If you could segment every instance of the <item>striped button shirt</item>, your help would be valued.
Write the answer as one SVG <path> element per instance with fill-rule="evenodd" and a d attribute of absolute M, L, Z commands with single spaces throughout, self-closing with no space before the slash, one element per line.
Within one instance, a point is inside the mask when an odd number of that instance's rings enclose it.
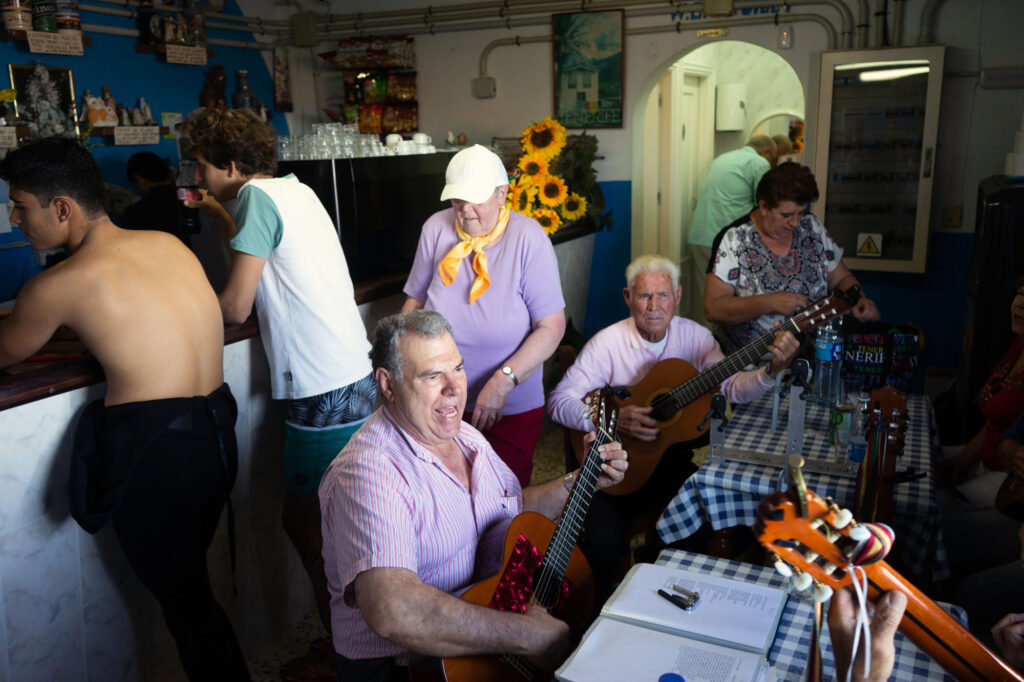
<path fill-rule="evenodd" d="M 501 535 L 499 529 L 522 510 L 522 493 L 517 479 L 478 431 L 463 421 L 456 441 L 471 463 L 470 491 L 431 453 L 398 426 L 383 407 L 371 415 L 325 472 L 319 491 L 322 518 L 323 552 L 331 605 L 334 650 L 351 659 L 394 657 L 401 663 L 407 662 L 407 651 L 372 632 L 362 618 L 355 599 L 354 581 L 361 572 L 378 567 L 404 568 L 413 571 L 426 584 L 451 594 L 500 569 L 501 542 L 485 542 Z"/>

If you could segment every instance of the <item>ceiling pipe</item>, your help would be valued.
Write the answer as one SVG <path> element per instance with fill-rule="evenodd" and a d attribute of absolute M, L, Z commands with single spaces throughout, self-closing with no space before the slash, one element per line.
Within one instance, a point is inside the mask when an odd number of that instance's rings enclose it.
<path fill-rule="evenodd" d="M 624 33 L 628 36 L 673 32 L 680 33 L 685 30 L 700 28 L 704 26 L 734 26 L 774 24 L 774 14 L 755 17 L 734 17 L 686 22 L 658 26 L 626 28 Z M 479 62 L 479 75 L 483 77 L 487 76 L 487 61 L 492 51 L 498 47 L 514 45 L 518 46 L 530 43 L 550 42 L 552 38 L 550 34 L 540 36 L 520 36 L 497 39 L 487 44 L 482 51 Z M 812 22 L 823 27 L 828 37 L 828 49 L 835 50 L 838 38 L 836 29 L 829 19 L 821 15 L 807 13 L 787 15 L 787 20 L 795 23 Z"/>
<path fill-rule="evenodd" d="M 117 27 L 95 24 L 83 23 L 81 26 L 83 32 L 131 37 L 139 37 L 139 32 L 135 29 Z M 253 49 L 262 51 L 266 50 L 268 51 L 274 48 L 274 43 L 262 43 L 246 41 L 241 41 L 225 39 L 208 39 L 208 44 L 212 46 L 240 48 L 245 49 Z"/>
<path fill-rule="evenodd" d="M 893 11 L 892 46 L 897 47 L 902 46 L 903 40 L 903 30 L 905 11 L 905 0 L 894 0 Z"/>
<path fill-rule="evenodd" d="M 944 0 L 927 0 L 921 12 L 920 30 L 917 42 L 918 45 L 926 45 L 935 43 L 934 34 L 934 20 L 939 6 Z"/>
<path fill-rule="evenodd" d="M 881 48 L 885 46 L 887 37 L 886 34 L 886 0 L 875 0 L 875 33 L 874 48 Z"/>
<path fill-rule="evenodd" d="M 841 20 L 840 33 L 843 38 L 841 42 L 843 47 L 852 48 L 855 26 L 853 15 L 846 3 L 841 0 L 789 0 L 785 4 L 789 6 L 828 5 L 834 8 L 840 15 Z M 778 7 L 778 4 L 769 5 L 764 2 L 741 2 L 734 3 L 737 8 L 747 8 Z M 781 17 L 786 16 L 788 21 L 789 15 L 778 15 Z"/>
<path fill-rule="evenodd" d="M 856 28 L 857 40 L 857 45 L 858 49 L 865 49 L 868 47 L 870 24 L 870 6 L 868 0 L 857 0 L 858 6 L 858 16 Z"/>
<path fill-rule="evenodd" d="M 285 28 L 290 28 L 290 20 L 263 19 L 258 17 L 251 17 L 214 12 L 201 12 L 206 17 L 239 23 L 254 24 L 261 24 L 265 26 L 275 26 Z M 142 3 L 138 0 L 94 0 L 94 2 L 113 6 L 117 8 L 123 8 L 125 12 L 124 16 L 131 16 L 139 14 L 136 8 L 142 7 Z M 184 12 L 184 8 L 174 5 L 157 4 L 151 6 L 153 10 L 180 13 Z M 89 11 L 105 13 L 94 5 L 89 5 Z M 80 9 L 85 9 L 87 5 L 79 5 Z"/>

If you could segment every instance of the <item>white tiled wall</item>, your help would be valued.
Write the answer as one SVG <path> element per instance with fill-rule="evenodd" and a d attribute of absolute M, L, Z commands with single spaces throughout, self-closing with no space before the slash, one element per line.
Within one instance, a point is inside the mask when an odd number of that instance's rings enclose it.
<path fill-rule="evenodd" d="M 67 513 L 67 483 L 72 431 L 85 404 L 104 395 L 101 384 L 0 411 L 0 429 L 4 444 L 0 450 L 0 682 L 178 680 L 185 679 L 157 604 L 130 571 L 109 525 L 93 536 L 82 531 Z M 282 404 L 270 400 L 266 361 L 258 337 L 225 347 L 225 376 L 238 402 L 239 475 L 232 494 L 237 536 L 237 595 L 233 596 L 225 514 L 208 555 L 215 595 L 231 619 L 245 653 L 250 656 L 313 609 L 312 593 L 301 565 L 280 526 L 283 420 Z"/>

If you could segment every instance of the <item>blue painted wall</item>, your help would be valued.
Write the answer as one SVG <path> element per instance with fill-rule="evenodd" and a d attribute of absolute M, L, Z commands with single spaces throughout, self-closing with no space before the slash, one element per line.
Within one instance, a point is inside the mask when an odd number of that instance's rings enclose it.
<path fill-rule="evenodd" d="M 41 62 L 48 66 L 71 67 L 76 97 L 80 105 L 83 89 L 89 89 L 98 96 L 101 86 L 109 86 L 118 102 L 134 108 L 140 95 L 145 97 L 158 123 L 162 112 L 179 112 L 185 116 L 198 106 L 198 94 L 205 80 L 203 73 L 213 64 L 223 64 L 227 77 L 226 93 L 229 101 L 235 87 L 235 71 L 243 69 L 249 70 L 250 86 L 269 108 L 273 101 L 272 79 L 259 51 L 215 46 L 206 67 L 166 64 L 162 55 L 135 53 L 136 38 L 101 34 L 87 34 L 92 42 L 81 57 L 35 54 L 28 52 L 27 43 L 13 42 L 0 43 L 0 58 L 4 63 L 29 65 Z M 178 165 L 176 140 L 163 140 L 157 145 L 115 147 L 111 140 L 93 136 L 90 142 L 99 144 L 91 150 L 107 180 L 129 188 L 124 171 L 126 160 L 137 151 L 152 151 Z M 2 245 L 24 241 L 24 236 L 15 228 L 10 234 L 0 234 L 0 301 L 13 298 L 25 280 L 39 270 L 33 263 L 31 248 L 26 247 L 2 249 Z M 136 27 L 130 18 L 83 12 L 82 22 L 127 28 Z M 252 39 L 247 33 L 209 30 L 210 37 L 238 40 Z M 286 134 L 287 128 L 283 114 L 276 113 L 272 122 L 280 133 Z M 241 15 L 236 1 L 229 0 L 224 12 Z M 1 74 L 0 81 L 3 87 L 9 87 L 8 74 Z M 0 200 L 6 201 L 6 191 Z"/>
<path fill-rule="evenodd" d="M 967 299 L 965 281 L 973 247 L 973 234 L 942 233 L 931 234 L 926 274 L 912 274 L 859 271 L 855 273 L 868 294 L 878 305 L 883 321 L 901 324 L 912 322 L 923 330 L 926 343 L 923 360 L 926 366 L 952 368 L 959 366 Z M 596 234 L 584 333 L 588 338 L 601 329 L 627 316 L 629 312 L 622 298 L 624 271 L 630 260 L 631 210 L 631 181 L 600 182 L 608 208 L 614 211 L 612 228 Z"/>
<path fill-rule="evenodd" d="M 584 335 L 589 338 L 598 331 L 628 316 L 630 312 L 622 297 L 625 268 L 630 263 L 631 243 L 631 181 L 609 181 L 599 183 L 605 198 L 606 209 L 612 211 L 612 228 L 596 232 L 584 331 Z"/>

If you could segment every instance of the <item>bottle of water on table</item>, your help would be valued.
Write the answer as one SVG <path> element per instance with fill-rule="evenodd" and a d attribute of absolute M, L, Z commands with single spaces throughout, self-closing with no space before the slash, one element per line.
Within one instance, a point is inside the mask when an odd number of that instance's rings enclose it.
<path fill-rule="evenodd" d="M 844 341 L 841 331 L 841 318 L 837 318 L 828 324 L 818 328 L 815 339 L 814 348 L 814 354 L 815 362 L 813 399 L 816 404 L 829 407 L 841 402 L 842 383 L 841 368 L 843 355 Z"/>

